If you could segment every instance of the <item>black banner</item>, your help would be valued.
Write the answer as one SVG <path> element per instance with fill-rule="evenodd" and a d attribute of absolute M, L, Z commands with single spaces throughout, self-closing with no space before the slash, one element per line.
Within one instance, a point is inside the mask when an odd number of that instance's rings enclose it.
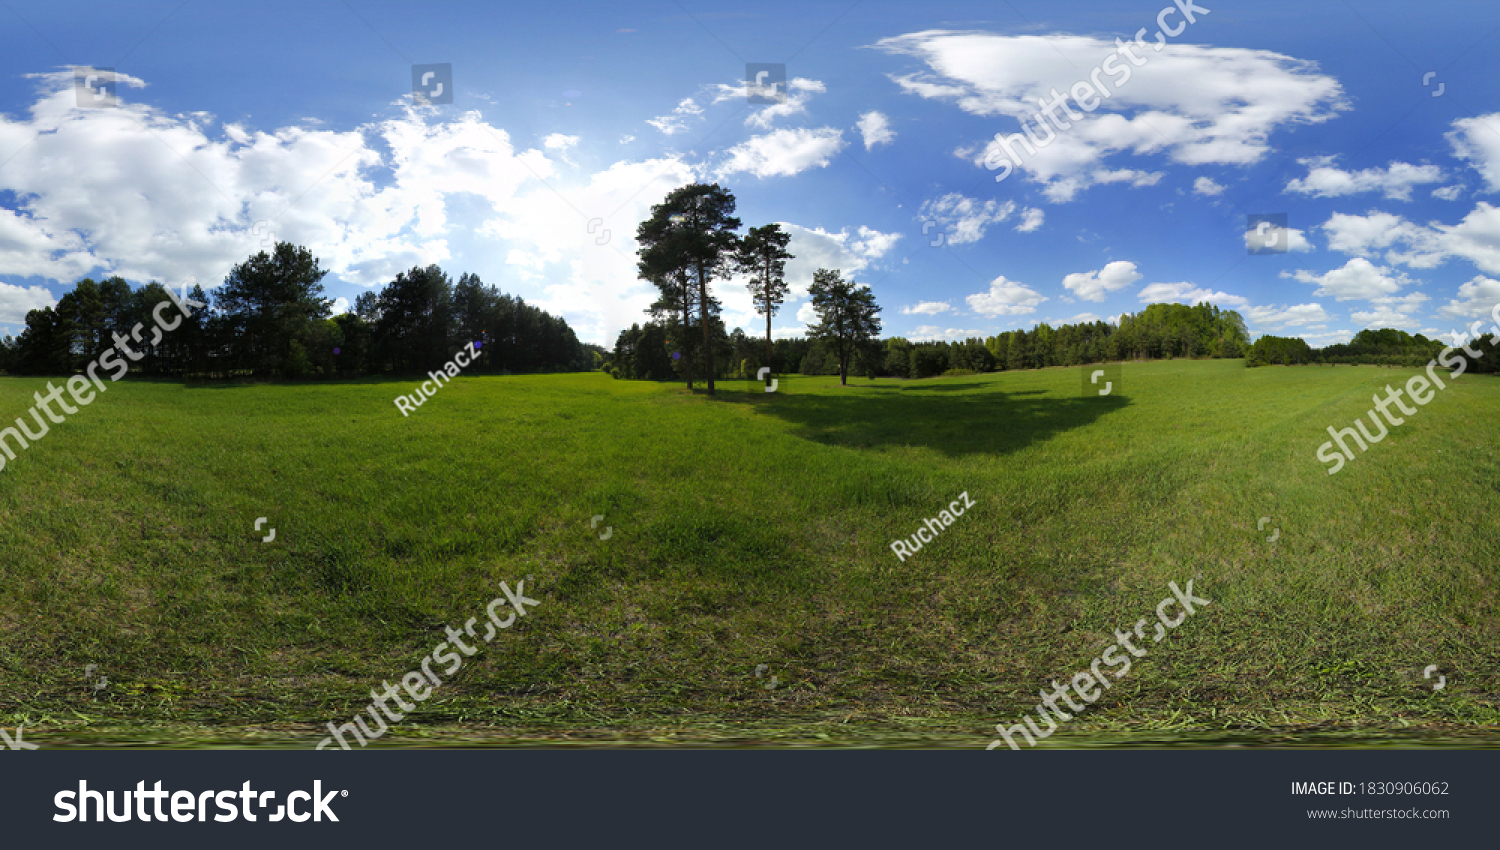
<path fill-rule="evenodd" d="M 1266 841 L 1293 841 L 1295 846 L 1409 847 L 1432 842 L 1493 842 L 1490 814 L 1497 788 L 1494 753 L 1451 749 L 1384 751 L 1167 750 L 987 751 L 553 750 L 398 750 L 319 753 L 308 751 L 107 751 L 7 752 L 0 780 L 0 810 L 9 846 L 135 846 L 138 841 L 156 847 L 264 847 L 391 846 L 452 840 L 541 847 L 609 846 L 695 847 L 1007 846 L 1055 841 L 1078 846 L 1263 846 Z"/>

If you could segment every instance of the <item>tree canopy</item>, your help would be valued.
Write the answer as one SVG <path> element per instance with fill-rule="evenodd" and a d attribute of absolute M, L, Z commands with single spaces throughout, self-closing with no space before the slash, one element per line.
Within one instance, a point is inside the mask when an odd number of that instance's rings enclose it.
<path fill-rule="evenodd" d="M 331 307 L 320 282 L 326 273 L 307 249 L 284 242 L 233 267 L 223 286 L 209 293 L 194 285 L 188 298 L 205 304 L 154 345 L 131 343 L 146 355 L 130 367 L 136 374 L 196 378 L 243 376 L 290 378 L 418 373 L 436 368 L 469 342 L 479 342 L 485 354 L 467 372 L 579 371 L 594 368 L 603 348 L 583 346 L 565 322 L 482 283 L 477 275 L 464 273 L 455 285 L 436 264 L 404 271 L 380 290 L 358 295 L 352 312 L 330 318 Z M 84 278 L 54 306 L 29 312 L 21 338 L 0 340 L 0 370 L 17 373 L 67 375 L 75 373 L 139 323 L 150 327 L 152 308 L 174 296 L 154 281 L 136 290 L 117 276 L 100 283 Z"/>
<path fill-rule="evenodd" d="M 817 269 L 809 293 L 818 321 L 809 328 L 809 336 L 828 344 L 838 361 L 841 384 L 847 384 L 848 365 L 852 356 L 875 341 L 881 329 L 881 323 L 878 317 L 880 310 L 869 287 L 842 278 L 838 270 Z"/>

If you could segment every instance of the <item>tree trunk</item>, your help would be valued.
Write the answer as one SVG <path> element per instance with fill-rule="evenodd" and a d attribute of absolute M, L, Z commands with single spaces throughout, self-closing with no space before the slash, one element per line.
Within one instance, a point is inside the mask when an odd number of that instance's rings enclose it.
<path fill-rule="evenodd" d="M 682 299 L 683 319 L 683 343 L 684 351 L 682 355 L 686 363 L 687 387 L 691 392 L 693 388 L 692 360 L 686 336 L 691 326 L 690 319 L 690 306 L 688 300 L 688 293 L 686 281 L 683 281 Z"/>
<path fill-rule="evenodd" d="M 700 320 L 705 351 L 705 360 L 707 367 L 706 377 L 707 391 L 710 396 L 715 395 L 714 382 L 714 359 L 710 340 L 707 305 L 708 305 L 707 287 L 704 270 L 700 262 L 698 269 L 698 282 L 700 298 Z"/>
<path fill-rule="evenodd" d="M 763 291 L 766 297 L 765 308 L 767 325 L 766 348 L 766 358 L 763 365 L 770 367 L 773 354 L 772 335 L 772 307 L 770 289 L 770 281 L 769 266 L 771 261 L 767 260 L 767 268 L 763 283 Z"/>
<path fill-rule="evenodd" d="M 767 303 L 767 326 L 766 349 L 766 357 L 763 365 L 768 367 L 772 366 L 773 349 L 771 335 L 771 313 L 769 301 Z"/>

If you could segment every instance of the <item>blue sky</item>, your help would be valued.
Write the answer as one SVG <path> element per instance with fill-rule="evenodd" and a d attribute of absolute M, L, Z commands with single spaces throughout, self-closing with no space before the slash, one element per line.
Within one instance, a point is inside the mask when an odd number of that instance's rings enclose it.
<path fill-rule="evenodd" d="M 776 336 L 800 334 L 810 317 L 805 290 L 816 267 L 838 268 L 874 289 L 889 335 L 943 340 L 1135 312 L 1151 301 L 1207 301 L 1242 312 L 1254 332 L 1303 337 L 1319 347 L 1375 326 L 1446 336 L 1500 303 L 1500 116 L 1492 67 L 1500 45 L 1500 7 L 1483 3 L 1206 3 L 1116 2 L 902 2 L 481 4 L 338 2 L 217 4 L 172 2 L 6 4 L 0 18 L 0 333 L 20 333 L 26 311 L 50 304 L 82 276 L 213 286 L 271 235 L 308 246 L 331 271 L 324 284 L 340 306 L 416 264 L 438 263 L 455 276 L 466 271 L 566 318 L 584 340 L 608 345 L 656 296 L 635 274 L 634 227 L 673 187 L 697 180 L 724 183 L 736 196 L 745 226 L 778 221 L 793 234 L 792 299 L 773 322 Z M 451 104 L 413 102 L 412 65 L 451 63 Z M 787 81 L 768 106 L 747 103 L 746 63 L 785 63 Z M 80 108 L 76 69 L 115 69 L 114 105 Z M 730 327 L 764 328 L 740 282 L 717 284 Z M 1247 214 L 1285 214 L 1288 229 L 1266 232 L 1288 251 L 1250 254 Z M 995 140 L 1027 127 L 1041 144 L 1001 149 Z M 1038 96 L 1052 102 L 1052 120 L 1038 117 Z"/>

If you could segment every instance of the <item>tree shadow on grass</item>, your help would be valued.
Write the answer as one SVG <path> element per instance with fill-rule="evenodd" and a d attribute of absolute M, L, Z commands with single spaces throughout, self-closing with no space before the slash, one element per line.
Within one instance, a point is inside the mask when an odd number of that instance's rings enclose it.
<path fill-rule="evenodd" d="M 755 404 L 760 414 L 777 417 L 798 426 L 797 436 L 823 444 L 858 448 L 920 446 L 939 451 L 950 457 L 972 454 L 1001 454 L 1013 452 L 1071 429 L 1088 426 L 1103 416 L 1121 410 L 1131 402 L 1120 394 L 1103 397 L 1045 397 L 1042 391 L 1031 390 L 1009 393 L 974 384 L 987 390 L 958 395 L 929 386 L 926 392 L 863 394 L 768 395 L 756 398 L 726 393 L 725 402 Z"/>

